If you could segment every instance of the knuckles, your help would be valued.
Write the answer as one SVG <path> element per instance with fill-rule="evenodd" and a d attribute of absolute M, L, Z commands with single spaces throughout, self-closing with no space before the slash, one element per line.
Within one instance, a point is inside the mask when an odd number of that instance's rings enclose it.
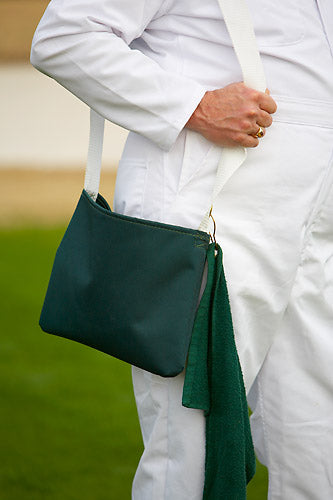
<path fill-rule="evenodd" d="M 245 132 L 246 132 L 250 131 L 253 127 L 253 125 L 251 121 L 246 119 L 242 119 L 240 123 L 240 128 Z"/>
<path fill-rule="evenodd" d="M 248 108 L 248 109 L 246 113 L 246 116 L 251 119 L 257 118 L 259 109 L 252 107 Z"/>

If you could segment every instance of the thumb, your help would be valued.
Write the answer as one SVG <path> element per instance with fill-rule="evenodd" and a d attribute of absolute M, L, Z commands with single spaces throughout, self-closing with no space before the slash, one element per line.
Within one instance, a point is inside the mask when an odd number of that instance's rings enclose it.
<path fill-rule="evenodd" d="M 270 92 L 268 88 L 266 88 L 265 93 L 269 95 L 270 95 Z"/>

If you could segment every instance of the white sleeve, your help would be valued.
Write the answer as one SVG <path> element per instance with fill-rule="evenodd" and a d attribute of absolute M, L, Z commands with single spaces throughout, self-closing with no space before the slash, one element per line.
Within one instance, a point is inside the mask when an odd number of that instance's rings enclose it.
<path fill-rule="evenodd" d="M 193 80 L 182 75 L 164 70 L 153 60 L 137 50 L 133 50 L 128 46 L 134 39 L 139 37 L 151 20 L 166 5 L 164 0 L 51 0 L 34 34 L 31 51 L 31 62 L 37 69 L 58 81 L 63 86 L 107 119 L 125 128 L 136 132 L 146 137 L 165 150 L 169 150 L 187 121 L 205 93 L 205 88 Z"/>

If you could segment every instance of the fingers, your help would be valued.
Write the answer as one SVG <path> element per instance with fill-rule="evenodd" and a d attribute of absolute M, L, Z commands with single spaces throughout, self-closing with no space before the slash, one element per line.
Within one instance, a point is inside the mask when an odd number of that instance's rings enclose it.
<path fill-rule="evenodd" d="M 276 102 L 274 100 L 269 94 L 269 90 L 267 88 L 265 92 L 266 93 L 258 92 L 259 96 L 258 103 L 260 108 L 268 113 L 272 114 L 276 112 L 277 108 Z"/>
<path fill-rule="evenodd" d="M 266 128 L 271 126 L 273 122 L 273 118 L 272 117 L 269 113 L 264 111 L 260 111 L 258 114 L 256 121 L 256 124 L 257 122 L 258 126 L 264 127 Z"/>
<path fill-rule="evenodd" d="M 248 119 L 252 123 L 247 132 L 247 134 L 241 135 L 243 136 L 236 141 L 244 147 L 257 147 L 260 142 L 260 138 L 254 136 L 259 132 L 259 127 L 261 127 L 263 134 L 261 138 L 266 134 L 266 129 L 272 125 L 273 119 L 271 115 L 276 112 L 277 108 L 276 102 L 271 98 L 269 89 L 265 89 L 265 93 L 256 91 L 253 92 L 257 93 L 253 97 L 256 102 L 259 109 L 252 108 L 248 115 Z"/>
<path fill-rule="evenodd" d="M 244 121 L 243 124 L 243 132 L 247 133 L 248 134 L 254 135 L 259 131 L 259 127 L 261 127 L 265 133 L 265 129 L 271 126 L 273 121 L 271 115 L 265 112 L 261 112 L 252 120 Z"/>
<path fill-rule="evenodd" d="M 259 139 L 251 135 L 245 135 L 241 144 L 244 147 L 257 147 L 259 144 Z M 256 131 L 257 133 L 257 130 Z"/>
<path fill-rule="evenodd" d="M 273 120 L 270 114 L 266 111 L 261 109 L 262 108 L 257 108 L 254 106 L 248 110 L 246 114 L 247 116 L 247 120 L 248 122 L 253 124 L 258 123 L 258 125 L 264 127 L 268 127 L 272 125 Z M 244 124 L 246 123 L 244 120 Z"/>
<path fill-rule="evenodd" d="M 237 134 L 234 134 L 232 140 L 228 145 L 233 146 L 254 147 L 258 146 L 259 144 L 259 138 L 255 137 L 255 135 L 258 131 L 259 127 L 257 126 L 254 131 L 253 129 L 250 133 L 242 133 L 238 132 Z"/>
<path fill-rule="evenodd" d="M 273 98 L 270 95 L 270 91 L 266 88 L 265 92 L 261 92 L 253 89 L 247 88 L 247 90 L 250 90 L 252 99 L 256 104 L 261 109 L 271 114 L 275 113 L 277 109 L 277 105 Z"/>

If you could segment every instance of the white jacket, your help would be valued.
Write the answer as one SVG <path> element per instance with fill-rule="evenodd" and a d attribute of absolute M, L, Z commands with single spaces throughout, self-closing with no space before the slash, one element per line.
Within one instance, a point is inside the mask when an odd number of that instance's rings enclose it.
<path fill-rule="evenodd" d="M 54 78 L 94 109 L 111 121 L 142 135 L 166 151 L 170 150 L 181 130 L 206 90 L 225 86 L 229 83 L 241 80 L 241 74 L 220 11 L 217 0 L 135 0 L 51 0 L 38 26 L 32 42 L 31 61 L 34 66 Z M 269 89 L 273 95 L 296 96 L 313 98 L 314 94 L 325 99 L 325 89 L 310 86 L 299 89 L 299 68 L 291 68 L 287 79 L 279 71 L 279 60 L 303 61 L 307 67 L 307 56 L 311 61 L 310 47 L 302 46 L 303 38 L 307 30 L 306 9 L 302 0 L 247 0 L 253 18 L 258 44 L 264 58 Z M 318 0 L 322 19 L 332 49 L 333 43 L 333 6 L 331 0 Z"/>

